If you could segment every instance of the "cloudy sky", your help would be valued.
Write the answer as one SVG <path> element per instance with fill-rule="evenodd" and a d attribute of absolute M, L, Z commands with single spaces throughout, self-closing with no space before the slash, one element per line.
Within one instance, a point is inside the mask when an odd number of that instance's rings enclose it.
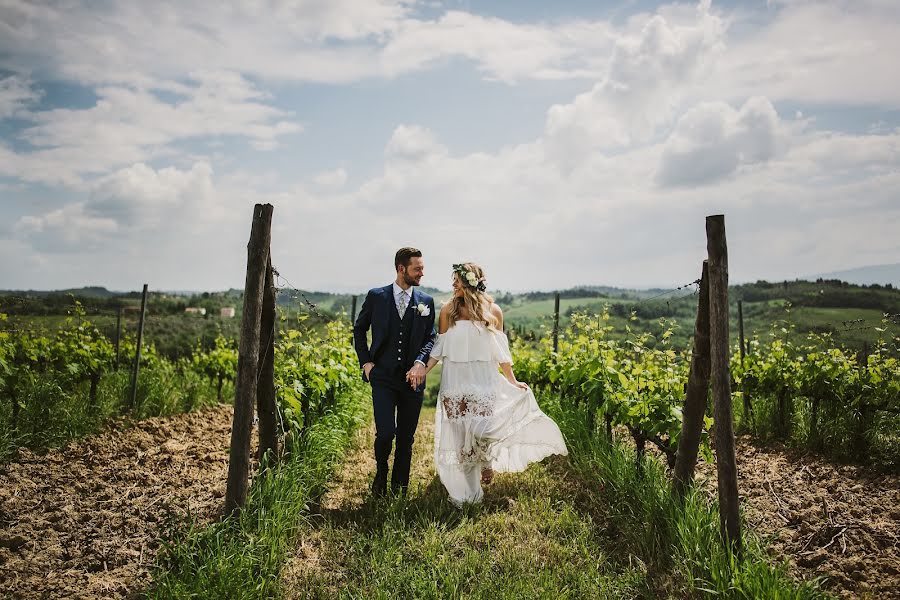
<path fill-rule="evenodd" d="M 252 205 L 263 201 L 274 204 L 273 263 L 298 288 L 359 291 L 391 280 L 393 252 L 402 245 L 416 245 L 426 254 L 426 284 L 447 288 L 451 263 L 471 259 L 484 265 L 493 289 L 549 289 L 580 284 L 675 286 L 695 278 L 705 254 L 704 216 L 725 213 L 732 281 L 775 280 L 866 265 L 900 262 L 900 3 L 895 0 L 766 0 L 661 4 L 648 1 L 430 0 L 79 1 L 0 1 L 0 288 L 57 288 L 100 284 L 115 289 L 216 289 L 242 286 Z"/>

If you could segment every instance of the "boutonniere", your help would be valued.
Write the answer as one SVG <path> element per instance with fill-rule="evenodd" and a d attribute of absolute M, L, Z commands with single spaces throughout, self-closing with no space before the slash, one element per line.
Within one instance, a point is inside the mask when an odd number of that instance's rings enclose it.
<path fill-rule="evenodd" d="M 420 316 L 425 317 L 429 316 L 431 311 L 430 312 L 430 307 L 423 303 L 419 303 L 416 307 L 416 309 L 420 315 Z"/>

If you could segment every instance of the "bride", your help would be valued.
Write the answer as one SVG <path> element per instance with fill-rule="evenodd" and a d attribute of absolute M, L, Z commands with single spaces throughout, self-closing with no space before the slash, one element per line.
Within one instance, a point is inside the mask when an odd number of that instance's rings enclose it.
<path fill-rule="evenodd" d="M 521 472 L 530 464 L 553 454 L 567 455 L 565 443 L 557 425 L 539 409 L 534 395 L 527 385 L 515 379 L 507 337 L 503 332 L 503 313 L 486 291 L 484 271 L 473 262 L 453 265 L 453 297 L 440 310 L 439 333 L 426 368 L 426 374 L 442 359 L 443 367 L 437 404 L 435 430 L 435 462 L 437 472 L 453 503 L 478 502 L 483 498 L 482 484 L 489 484 L 495 472 Z"/>

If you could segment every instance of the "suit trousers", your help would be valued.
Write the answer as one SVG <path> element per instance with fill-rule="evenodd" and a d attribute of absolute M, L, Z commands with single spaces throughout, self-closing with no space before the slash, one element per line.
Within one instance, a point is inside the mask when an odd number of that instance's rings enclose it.
<path fill-rule="evenodd" d="M 405 370 L 399 369 L 394 372 L 386 373 L 376 365 L 371 373 L 373 408 L 376 430 L 374 449 L 378 472 L 383 476 L 387 475 L 389 459 L 394 439 L 396 438 L 396 450 L 391 477 L 391 484 L 395 489 L 408 487 L 413 444 L 424 395 L 422 391 L 414 391 L 405 380 Z"/>

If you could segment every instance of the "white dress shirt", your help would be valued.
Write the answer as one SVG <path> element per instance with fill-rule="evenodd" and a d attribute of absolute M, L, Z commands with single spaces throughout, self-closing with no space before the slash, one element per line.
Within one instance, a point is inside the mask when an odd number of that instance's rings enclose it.
<path fill-rule="evenodd" d="M 411 302 L 412 298 L 412 287 L 408 288 L 407 290 L 403 290 L 395 281 L 392 285 L 395 304 L 395 306 L 399 312 L 400 300 L 400 294 L 405 292 L 407 297 L 407 308 Z"/>

